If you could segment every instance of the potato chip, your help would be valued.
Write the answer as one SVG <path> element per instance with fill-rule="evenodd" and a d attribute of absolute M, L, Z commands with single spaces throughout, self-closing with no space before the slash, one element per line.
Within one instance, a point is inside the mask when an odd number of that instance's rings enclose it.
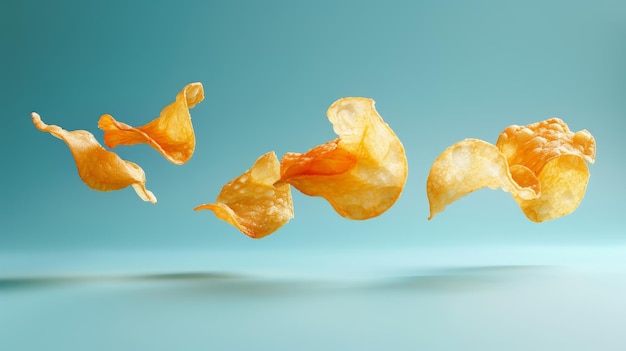
<path fill-rule="evenodd" d="M 196 211 L 206 209 L 214 212 L 217 217 L 229 223 L 251 238 L 262 238 L 276 231 L 294 216 L 292 197 L 289 184 L 274 184 L 280 179 L 280 164 L 274 152 L 269 152 L 260 157 L 250 169 L 224 186 L 219 194 L 215 203 L 200 205 L 193 209 Z"/>
<path fill-rule="evenodd" d="M 550 220 L 572 213 L 581 202 L 587 187 L 589 176 L 588 168 L 585 162 L 594 163 L 596 148 L 594 137 L 586 130 L 573 133 L 561 119 L 552 118 L 547 120 L 522 127 L 515 125 L 506 128 L 500 135 L 495 146 L 483 141 L 471 139 L 457 143 L 444 151 L 434 162 L 426 184 L 431 212 L 429 219 L 455 200 L 483 187 L 500 188 L 511 193 L 526 216 L 532 221 L 539 222 Z"/>
<path fill-rule="evenodd" d="M 586 130 L 582 130 L 575 133 L 569 130 L 568 126 L 560 118 L 553 118 L 529 125 L 524 127 L 515 125 L 507 128 L 501 133 L 496 143 L 499 150 L 507 157 L 508 163 L 512 166 L 522 166 L 528 168 L 539 178 L 541 185 L 541 193 L 539 198 L 529 201 L 518 201 L 526 216 L 533 221 L 540 222 L 557 218 L 571 213 L 578 207 L 584 196 L 590 176 L 586 162 L 593 164 L 595 160 L 596 147 L 595 138 Z"/>
<path fill-rule="evenodd" d="M 505 157 L 494 145 L 478 139 L 466 139 L 447 148 L 433 163 L 427 181 L 427 194 L 430 206 L 430 214 L 429 221 L 436 214 L 443 211 L 446 206 L 474 191 L 487 187 L 494 189 L 500 188 L 511 193 L 514 197 L 529 200 L 537 197 L 537 188 L 539 181 L 533 174 L 518 168 L 519 177 L 525 179 L 525 186 L 520 186 L 514 179 L 510 171 Z"/>
<path fill-rule="evenodd" d="M 107 114 L 102 115 L 97 126 L 104 131 L 104 140 L 106 145 L 111 148 L 121 145 L 132 145 L 142 143 L 146 143 L 162 154 L 166 159 L 175 164 L 180 165 L 186 163 L 191 157 L 195 148 L 195 136 L 189 110 L 205 98 L 202 83 L 193 83 L 184 87 L 182 91 L 177 94 L 176 101 L 167 106 L 161 111 L 160 116 L 147 124 L 136 128 L 121 122 L 116 121 L 111 115 Z"/>
<path fill-rule="evenodd" d="M 142 200 L 156 203 L 157 199 L 145 186 L 146 179 L 144 171 L 137 164 L 123 160 L 115 153 L 105 150 L 90 132 L 83 130 L 67 131 L 56 125 L 48 125 L 43 122 L 38 114 L 33 112 L 31 116 L 34 124 L 40 131 L 49 133 L 65 142 L 68 146 L 75 160 L 80 177 L 87 186 L 97 191 L 110 191 L 117 190 L 132 186 Z"/>
<path fill-rule="evenodd" d="M 286 153 L 281 161 L 281 182 L 287 182 L 303 193 L 310 196 L 320 196 L 326 199 L 341 216 L 351 219 L 366 219 L 379 216 L 391 207 L 399 197 L 406 181 L 408 169 L 406 156 L 402 143 L 377 112 L 372 99 L 352 97 L 341 99 L 333 103 L 327 111 L 327 115 L 335 131 L 339 138 L 318 146 L 303 154 L 297 153 Z"/>

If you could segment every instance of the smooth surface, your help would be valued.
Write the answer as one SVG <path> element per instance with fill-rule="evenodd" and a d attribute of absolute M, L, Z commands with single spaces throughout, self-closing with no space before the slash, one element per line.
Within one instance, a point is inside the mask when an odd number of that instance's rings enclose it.
<path fill-rule="evenodd" d="M 244 350 L 253 349 L 292 350 L 346 349 L 443 350 L 622 350 L 626 344 L 622 326 L 626 323 L 626 277 L 623 259 L 626 248 L 527 248 L 478 250 L 367 252 L 351 253 L 293 252 L 278 259 L 272 254 L 256 255 L 229 254 L 213 255 L 201 252 L 169 253 L 99 253 L 86 258 L 73 255 L 39 256 L 39 262 L 54 263 L 46 272 L 36 272 L 28 257 L 0 257 L 22 270 L 21 275 L 12 278 L 3 271 L 0 280 L 0 330 L 0 348 L 25 350 L 52 349 L 77 350 L 195 349 Z M 258 261 L 254 267 L 242 263 L 250 259 Z"/>

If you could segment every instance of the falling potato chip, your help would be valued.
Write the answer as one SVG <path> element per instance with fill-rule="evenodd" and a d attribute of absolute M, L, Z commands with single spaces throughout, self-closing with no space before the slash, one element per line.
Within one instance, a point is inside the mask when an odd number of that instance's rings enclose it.
<path fill-rule="evenodd" d="M 326 199 L 341 216 L 351 219 L 366 219 L 378 216 L 391 207 L 399 197 L 406 181 L 408 169 L 403 145 L 392 130 L 383 120 L 376 110 L 372 98 L 342 98 L 333 103 L 327 111 L 327 115 L 335 131 L 339 138 L 318 146 L 303 154 L 295 153 L 286 153 L 281 161 L 281 182 L 289 183 L 304 194 L 311 196 L 320 196 Z"/>
<path fill-rule="evenodd" d="M 132 186 L 140 198 L 155 204 L 157 199 L 145 186 L 146 179 L 144 171 L 137 164 L 123 160 L 115 153 L 105 150 L 90 132 L 83 130 L 67 131 L 56 125 L 48 125 L 43 122 L 38 114 L 33 112 L 31 116 L 34 124 L 40 131 L 49 133 L 65 142 L 68 146 L 75 160 L 80 177 L 87 186 L 95 190 L 104 191 L 110 191 L 117 190 Z"/>
<path fill-rule="evenodd" d="M 262 238 L 274 232 L 290 220 L 294 215 L 292 198 L 289 184 L 274 184 L 280 179 L 280 164 L 274 152 L 269 152 L 259 158 L 251 168 L 240 176 L 227 183 L 222 189 L 215 203 L 197 206 L 194 210 L 212 210 L 217 217 L 231 224 L 247 235 L 253 238 Z"/>
<path fill-rule="evenodd" d="M 497 148 L 507 157 L 508 163 L 512 166 L 520 166 L 528 168 L 538 177 L 541 184 L 541 193 L 537 199 L 518 202 L 523 211 L 529 219 L 538 222 L 554 219 L 571 213 L 578 207 L 584 196 L 590 176 L 586 162 L 593 164 L 595 160 L 596 147 L 595 138 L 586 130 L 575 132 L 570 131 L 567 125 L 560 118 L 552 118 L 547 120 L 528 125 L 524 127 L 515 125 L 507 128 L 501 133 L 496 143 Z"/>
<path fill-rule="evenodd" d="M 182 91 L 177 94 L 176 101 L 167 106 L 161 111 L 160 116 L 143 126 L 135 127 L 117 121 L 109 114 L 102 115 L 98 123 L 98 127 L 103 130 L 105 143 L 108 147 L 113 148 L 119 145 L 132 145 L 142 143 L 146 143 L 161 153 L 166 159 L 175 164 L 182 165 L 190 159 L 195 149 L 195 136 L 189 110 L 205 98 L 202 83 L 193 83 L 184 87 Z"/>
<path fill-rule="evenodd" d="M 553 118 L 523 127 L 517 126 L 510 126 L 503 131 L 495 145 L 476 139 L 468 139 L 455 144 L 444 151 L 434 162 L 427 181 L 427 191 L 431 213 L 429 219 L 456 200 L 476 190 L 486 187 L 494 189 L 500 188 L 511 193 L 518 204 L 528 218 L 536 222 L 551 220 L 571 213 L 578 207 L 585 193 L 589 177 L 588 169 L 585 161 L 593 164 L 595 156 L 595 141 L 588 131 L 571 132 L 563 121 L 557 118 Z"/>

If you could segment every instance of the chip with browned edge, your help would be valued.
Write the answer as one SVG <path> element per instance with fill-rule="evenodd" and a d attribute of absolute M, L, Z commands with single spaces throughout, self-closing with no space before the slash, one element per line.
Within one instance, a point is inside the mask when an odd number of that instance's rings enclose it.
<path fill-rule="evenodd" d="M 294 215 L 290 184 L 274 184 L 280 179 L 280 164 L 274 152 L 269 152 L 260 157 L 248 171 L 224 185 L 215 203 L 197 206 L 194 210 L 212 210 L 217 217 L 231 224 L 250 237 L 255 238 L 262 238 L 274 232 L 290 220 Z"/>
<path fill-rule="evenodd" d="M 67 131 L 56 125 L 48 125 L 43 122 L 38 114 L 33 112 L 31 116 L 34 124 L 40 131 L 49 133 L 65 142 L 68 146 L 74 158 L 80 177 L 87 186 L 95 190 L 104 191 L 110 191 L 117 190 L 132 186 L 142 200 L 156 203 L 157 199 L 145 186 L 146 178 L 143 169 L 136 164 L 122 159 L 115 153 L 105 150 L 90 132 L 83 130 Z"/>
<path fill-rule="evenodd" d="M 393 131 L 383 120 L 376 110 L 372 99 L 355 97 L 338 99 L 328 108 L 327 115 L 335 131 L 339 138 L 313 148 L 305 153 L 286 153 L 281 160 L 281 183 L 289 183 L 304 194 L 311 196 L 320 196 L 326 199 L 339 214 L 345 218 L 361 220 L 379 216 L 391 207 L 399 197 L 405 185 L 408 170 L 407 161 L 403 145 Z"/>
<path fill-rule="evenodd" d="M 159 117 L 140 127 L 133 127 L 127 124 L 117 121 L 109 114 L 102 115 L 97 126 L 104 131 L 104 140 L 106 145 L 111 148 L 121 145 L 132 145 L 142 143 L 148 144 L 159 152 L 172 163 L 180 165 L 186 163 L 191 157 L 195 148 L 195 136 L 189 110 L 204 99 L 204 93 L 202 84 L 198 82 L 187 85 L 178 94 L 175 101 L 162 110 Z"/>
<path fill-rule="evenodd" d="M 586 130 L 573 133 L 561 119 L 552 118 L 523 127 L 515 125 L 506 128 L 500 135 L 495 145 L 476 139 L 466 139 L 447 148 L 433 163 L 427 181 L 427 193 L 430 206 L 430 220 L 436 214 L 444 210 L 447 205 L 472 192 L 485 187 L 495 189 L 500 188 L 510 193 L 528 218 L 536 222 L 548 221 L 571 213 L 578 207 L 584 196 L 589 178 L 589 173 L 586 162 L 594 163 L 596 147 L 594 137 Z"/>

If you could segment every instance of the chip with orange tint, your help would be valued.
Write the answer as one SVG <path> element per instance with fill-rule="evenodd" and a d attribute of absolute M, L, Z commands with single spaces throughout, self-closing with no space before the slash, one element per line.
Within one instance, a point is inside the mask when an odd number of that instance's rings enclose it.
<path fill-rule="evenodd" d="M 289 183 L 304 194 L 311 196 L 320 196 L 327 200 L 341 216 L 351 219 L 366 219 L 379 216 L 391 207 L 399 197 L 404 187 L 408 171 L 407 161 L 403 145 L 393 131 L 383 120 L 376 110 L 372 99 L 355 97 L 341 99 L 333 103 L 327 111 L 327 115 L 335 131 L 339 138 L 313 148 L 305 153 L 286 153 L 281 161 L 281 183 Z"/>
<path fill-rule="evenodd" d="M 90 132 L 83 130 L 67 131 L 56 125 L 48 125 L 43 122 L 38 114 L 33 112 L 31 116 L 34 124 L 40 131 L 49 133 L 65 142 L 68 146 L 74 158 L 80 177 L 87 186 L 95 190 L 104 191 L 110 191 L 117 190 L 132 186 L 142 200 L 156 203 L 157 199 L 145 186 L 146 178 L 143 169 L 136 164 L 122 159 L 115 153 L 105 150 Z"/>
<path fill-rule="evenodd" d="M 472 192 L 485 187 L 495 189 L 499 188 L 511 193 L 526 216 L 532 221 L 541 222 L 557 218 L 572 213 L 579 205 L 585 193 L 589 177 L 589 173 L 586 162 L 593 163 L 595 158 L 595 140 L 588 131 L 571 132 L 566 124 L 558 118 L 554 118 L 522 127 L 513 125 L 507 128 L 501 133 L 495 145 L 476 139 L 468 139 L 457 143 L 446 149 L 433 163 L 427 182 L 427 193 L 431 211 L 429 219 L 439 212 L 443 211 L 447 205 Z"/>
<path fill-rule="evenodd" d="M 596 146 L 594 137 L 586 130 L 575 132 L 570 131 L 566 123 L 558 118 L 553 118 L 525 126 L 510 126 L 501 133 L 496 143 L 497 148 L 507 157 L 509 165 L 526 167 L 538 177 L 541 185 L 541 194 L 536 200 L 517 201 L 528 218 L 537 222 L 545 221 L 560 217 L 571 213 L 578 207 L 584 196 L 590 175 L 586 162 L 593 164 L 595 160 Z"/>
<path fill-rule="evenodd" d="M 162 110 L 159 117 L 140 127 L 133 127 L 127 124 L 117 121 L 109 114 L 102 115 L 97 126 L 104 131 L 104 140 L 106 145 L 111 148 L 121 145 L 131 145 L 143 143 L 148 144 L 159 152 L 172 163 L 180 165 L 185 163 L 192 157 L 195 147 L 195 136 L 189 110 L 204 99 L 204 93 L 202 84 L 198 82 L 187 85 L 178 94 L 175 101 Z"/>
<path fill-rule="evenodd" d="M 274 152 L 269 152 L 260 157 L 251 168 L 240 176 L 227 183 L 222 189 L 215 203 L 197 206 L 194 210 L 212 210 L 217 217 L 231 224 L 250 237 L 255 238 L 262 238 L 276 231 L 291 219 L 294 215 L 290 184 L 274 184 L 280 179 L 280 164 Z"/>

